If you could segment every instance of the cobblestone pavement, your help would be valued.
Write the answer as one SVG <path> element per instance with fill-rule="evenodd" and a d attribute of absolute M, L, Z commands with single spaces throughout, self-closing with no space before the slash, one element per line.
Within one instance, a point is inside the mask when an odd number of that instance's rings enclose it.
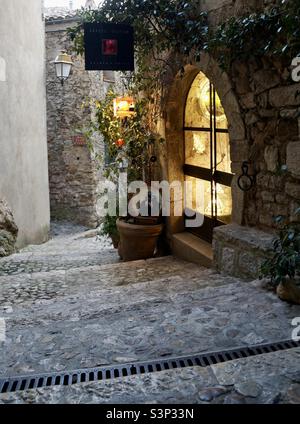
<path fill-rule="evenodd" d="M 89 231 L 84 227 L 67 223 L 61 224 L 53 223 L 51 229 L 51 233 L 52 237 L 50 241 L 42 245 L 34 246 L 30 246 L 9 257 L 0 259 L 0 276 L 11 275 L 16 275 L 24 273 L 45 272 L 56 270 L 65 270 L 80 267 L 96 265 L 115 262 L 118 262 L 118 257 L 109 240 L 104 237 L 95 238 L 96 230 Z"/>
<path fill-rule="evenodd" d="M 97 240 L 93 232 L 85 232 L 84 228 L 66 225 L 54 227 L 54 238 L 43 246 L 32 246 L 0 263 L 13 272 L 4 272 L 0 278 L 0 317 L 5 319 L 6 333 L 5 341 L 0 343 L 0 376 L 67 370 L 165 357 L 190 354 L 289 339 L 294 328 L 291 323 L 294 318 L 300 316 L 300 307 L 283 303 L 271 292 L 266 291 L 258 281 L 248 283 L 229 277 L 224 277 L 211 270 L 170 257 L 127 263 L 119 263 L 116 253 L 105 239 Z M 236 383 L 221 381 L 218 370 L 225 375 L 236 378 L 237 383 L 250 380 L 248 388 L 242 387 L 237 394 L 235 387 L 226 392 L 221 390 L 223 402 L 247 401 L 246 390 L 255 389 L 254 381 L 263 373 L 272 357 L 266 355 L 265 362 L 261 357 L 242 360 L 237 366 L 239 374 L 227 369 L 227 364 L 221 364 L 206 370 L 195 368 L 109 382 L 89 384 L 85 386 L 66 388 L 41 389 L 22 394 L 2 395 L 3 402 L 20 401 L 32 401 L 36 397 L 37 401 L 70 402 L 116 401 L 121 398 L 126 402 L 129 398 L 138 401 L 199 400 L 201 388 L 214 392 L 216 385 L 232 386 Z M 278 362 L 291 363 L 296 360 L 291 369 L 300 372 L 298 349 L 279 353 L 277 365 L 273 367 L 275 381 L 276 369 L 281 370 Z M 299 380 L 278 379 L 280 392 L 293 386 L 297 393 Z M 269 398 L 257 396 L 257 401 L 268 402 L 277 398 L 272 394 Z M 89 256 L 100 259 L 96 265 L 90 267 Z M 267 372 L 261 385 L 266 384 L 270 391 L 270 381 Z M 17 265 L 27 263 L 30 256 L 30 267 Z M 45 267 L 46 271 L 40 272 L 40 262 Z M 250 369 L 246 373 L 242 374 L 242 369 Z M 152 391 L 146 394 L 148 385 Z M 166 393 L 159 398 L 162 390 Z"/>
<path fill-rule="evenodd" d="M 11 403 L 24 404 L 34 403 L 45 404 L 182 404 L 300 404 L 300 373 L 299 369 L 300 349 L 296 348 L 283 352 L 278 352 L 266 354 L 253 358 L 241 359 L 205 368 L 197 367 L 159 372 L 146 375 L 139 375 L 107 381 L 78 384 L 67 387 L 61 386 L 0 395 L 0 403 L 7 404 Z"/>

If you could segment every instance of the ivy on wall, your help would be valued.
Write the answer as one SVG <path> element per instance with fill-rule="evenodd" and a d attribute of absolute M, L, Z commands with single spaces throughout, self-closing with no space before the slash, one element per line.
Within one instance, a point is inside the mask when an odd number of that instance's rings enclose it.
<path fill-rule="evenodd" d="M 83 23 L 88 22 L 111 22 L 126 23 L 134 26 L 137 57 L 142 73 L 151 65 L 151 71 L 156 70 L 155 75 L 168 65 L 168 60 L 170 53 L 181 58 L 181 62 L 197 60 L 203 50 L 212 53 L 220 63 L 227 67 L 236 59 L 243 59 L 250 56 L 275 55 L 287 55 L 292 57 L 300 54 L 300 0 L 283 0 L 267 12 L 257 13 L 238 18 L 233 17 L 220 25 L 213 31 L 209 30 L 207 13 L 199 13 L 199 1 L 195 0 L 186 1 L 182 0 L 105 0 L 97 10 L 84 9 L 80 10 L 80 21 L 76 28 L 69 29 L 70 36 L 74 42 L 75 52 L 84 54 L 83 33 Z"/>
<path fill-rule="evenodd" d="M 204 50 L 213 53 L 216 58 L 223 67 L 229 68 L 232 62 L 237 59 L 242 60 L 246 59 L 252 56 L 256 57 L 269 56 L 284 56 L 292 58 L 300 54 L 300 0 L 282 0 L 280 4 L 267 12 L 257 13 L 238 18 L 232 18 L 218 26 L 215 32 L 210 34 L 207 41 L 203 46 Z"/>
<path fill-rule="evenodd" d="M 69 33 L 74 43 L 74 47 L 77 54 L 84 54 L 83 24 L 87 22 L 101 22 L 124 23 L 132 25 L 135 33 L 135 45 L 137 65 L 137 72 L 131 77 L 131 88 L 135 87 L 136 91 L 145 91 L 153 92 L 161 89 L 160 82 L 164 80 L 165 74 L 171 70 L 176 73 L 183 65 L 182 61 L 190 57 L 192 51 L 195 56 L 199 55 L 208 35 L 207 15 L 198 11 L 199 1 L 167 0 L 105 0 L 97 10 L 82 9 L 80 13 L 80 21 L 76 28 L 69 28 Z M 172 59 L 169 58 L 172 52 Z"/>

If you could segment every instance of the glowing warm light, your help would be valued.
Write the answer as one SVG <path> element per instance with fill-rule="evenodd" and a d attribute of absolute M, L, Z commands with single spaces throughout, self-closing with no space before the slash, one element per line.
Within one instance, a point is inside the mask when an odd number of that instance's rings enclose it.
<path fill-rule="evenodd" d="M 205 140 L 203 140 L 200 134 L 194 133 L 193 136 L 193 149 L 195 153 L 203 155 L 206 151 L 206 145 Z"/>
<path fill-rule="evenodd" d="M 219 217 L 223 217 L 230 216 L 231 214 L 232 208 L 231 197 L 228 193 L 224 191 L 223 187 L 218 184 L 216 190 L 217 194 L 217 200 L 213 194 L 213 199 L 212 203 L 207 201 L 208 205 L 206 209 L 205 208 L 205 213 L 206 215 L 210 215 L 212 214 L 212 210 L 213 208 L 217 208 L 217 213 Z M 206 190 L 206 195 L 208 199 L 211 195 L 211 190 L 210 188 Z M 213 192 L 215 195 L 215 190 L 213 187 Z"/>
<path fill-rule="evenodd" d="M 133 116 L 135 113 L 135 102 L 133 98 L 131 97 L 121 97 L 114 99 L 114 115 L 117 117 L 124 118 Z"/>
<path fill-rule="evenodd" d="M 204 117 L 208 120 L 210 120 L 211 115 L 210 106 L 210 82 L 207 78 L 203 78 L 200 82 L 199 93 L 199 103 L 201 111 Z M 216 94 L 215 100 L 216 106 L 216 118 L 217 122 L 221 121 L 226 120 L 225 112 L 222 105 L 221 101 L 217 93 Z"/>
<path fill-rule="evenodd" d="M 118 139 L 115 143 L 115 145 L 119 148 L 123 147 L 125 144 L 125 140 L 123 139 Z"/>

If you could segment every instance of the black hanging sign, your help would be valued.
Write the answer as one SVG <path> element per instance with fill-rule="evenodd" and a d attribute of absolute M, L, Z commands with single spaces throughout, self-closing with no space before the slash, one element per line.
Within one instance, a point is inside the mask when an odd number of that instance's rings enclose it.
<path fill-rule="evenodd" d="M 134 34 L 133 29 L 131 26 L 124 24 L 98 23 L 88 23 L 84 25 L 85 53 L 85 69 L 89 71 L 94 70 L 125 71 L 134 71 Z"/>

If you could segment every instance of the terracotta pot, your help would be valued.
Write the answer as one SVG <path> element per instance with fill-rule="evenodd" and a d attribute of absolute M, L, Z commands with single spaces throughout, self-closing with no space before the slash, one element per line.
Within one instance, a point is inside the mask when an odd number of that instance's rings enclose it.
<path fill-rule="evenodd" d="M 147 217 L 139 216 L 134 218 L 134 224 L 141 225 L 158 225 L 160 222 L 160 218 L 158 217 Z"/>
<path fill-rule="evenodd" d="M 110 237 L 112 241 L 113 247 L 116 249 L 118 249 L 119 241 L 119 236 L 117 235 L 110 235 Z"/>
<path fill-rule="evenodd" d="M 132 261 L 136 260 L 152 258 L 154 256 L 157 244 L 158 239 L 163 229 L 163 224 L 155 225 L 138 225 L 127 223 L 123 220 L 117 220 L 117 226 L 120 236 L 119 251 L 120 257 L 126 261 Z"/>
<path fill-rule="evenodd" d="M 277 294 L 278 296 L 281 300 L 296 304 L 300 304 L 300 290 L 299 281 L 295 282 L 297 281 L 290 279 L 285 281 L 287 282 L 281 283 L 279 284 L 277 288 Z"/>

